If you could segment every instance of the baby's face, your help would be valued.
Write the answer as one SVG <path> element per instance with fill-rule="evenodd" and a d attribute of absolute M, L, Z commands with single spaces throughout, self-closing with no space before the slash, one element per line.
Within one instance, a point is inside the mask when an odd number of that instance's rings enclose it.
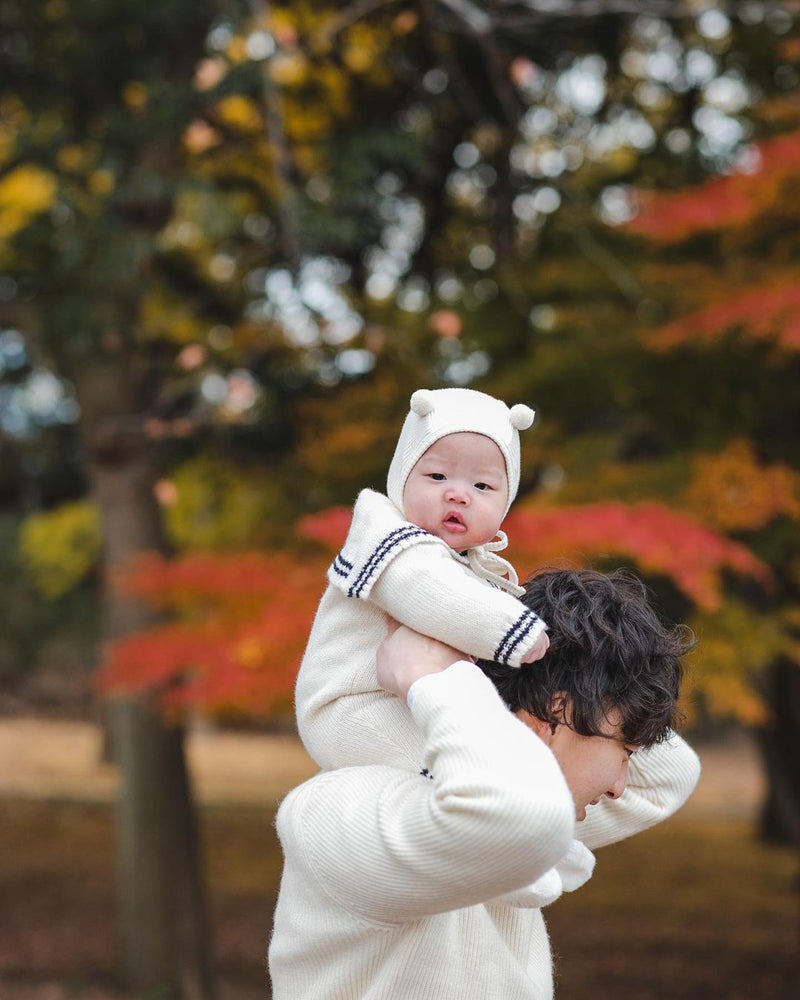
<path fill-rule="evenodd" d="M 468 432 L 458 432 L 440 438 L 422 456 L 411 470 L 404 488 L 403 507 L 406 519 L 445 541 L 453 550 L 460 551 L 491 541 L 498 532 L 505 513 L 508 495 L 508 483 L 504 457 L 495 442 L 484 435 Z"/>

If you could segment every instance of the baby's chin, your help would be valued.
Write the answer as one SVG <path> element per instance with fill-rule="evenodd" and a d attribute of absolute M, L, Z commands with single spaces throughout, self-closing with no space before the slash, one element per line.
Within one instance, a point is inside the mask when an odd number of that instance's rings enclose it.
<path fill-rule="evenodd" d="M 492 536 L 492 538 L 476 540 L 457 536 L 457 534 L 442 531 L 432 533 L 445 542 L 454 552 L 461 553 L 469 549 L 475 548 L 485 544 L 497 536 Z"/>

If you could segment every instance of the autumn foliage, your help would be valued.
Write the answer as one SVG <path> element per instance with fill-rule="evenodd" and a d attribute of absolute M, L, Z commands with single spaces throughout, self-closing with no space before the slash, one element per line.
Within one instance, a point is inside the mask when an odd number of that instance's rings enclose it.
<path fill-rule="evenodd" d="M 697 186 L 668 193 L 639 193 L 639 214 L 629 225 L 629 230 L 654 242 L 675 243 L 706 231 L 746 226 L 763 213 L 765 205 L 780 203 L 786 197 L 788 214 L 792 213 L 795 199 L 789 196 L 796 186 L 800 160 L 800 131 L 764 140 L 754 147 L 744 167 L 721 177 L 715 177 Z"/>
<path fill-rule="evenodd" d="M 667 577 L 688 599 L 701 608 L 712 609 L 719 607 L 722 597 L 722 580 L 725 570 L 752 578 L 769 587 L 770 571 L 745 547 L 713 531 L 691 517 L 656 503 L 626 504 L 607 502 L 579 507 L 566 507 L 547 510 L 521 509 L 512 512 L 506 521 L 518 567 L 529 573 L 539 566 L 566 560 L 583 564 L 601 559 L 634 563 L 644 575 Z"/>
<path fill-rule="evenodd" d="M 306 538 L 319 544 L 291 552 L 224 555 L 188 555 L 173 561 L 152 555 L 140 560 L 123 579 L 123 586 L 171 616 L 170 621 L 112 644 L 100 680 L 105 692 L 154 691 L 168 710 L 194 709 L 263 717 L 290 712 L 294 681 L 331 555 L 342 544 L 350 524 L 350 508 L 337 507 L 298 522 L 298 547 Z M 705 610 L 719 607 L 723 572 L 734 571 L 769 585 L 770 573 L 746 548 L 659 504 L 603 504 L 556 509 L 520 508 L 509 515 L 505 524 L 512 539 L 512 558 L 523 576 L 552 563 L 588 564 L 597 560 L 635 563 L 643 573 L 668 577 L 689 599 Z"/>
<path fill-rule="evenodd" d="M 798 227 L 798 168 L 800 164 L 800 130 L 767 138 L 751 148 L 741 168 L 689 188 L 668 192 L 639 192 L 638 213 L 626 228 L 656 245 L 677 244 L 702 235 L 731 240 L 737 248 L 720 246 L 720 267 L 709 267 L 705 281 L 706 303 L 649 333 L 648 345 L 663 352 L 690 343 L 709 346 L 729 331 L 738 331 L 745 340 L 768 341 L 788 352 L 800 351 L 800 291 L 786 233 Z M 726 269 L 728 261 L 742 260 L 741 250 L 749 247 L 753 255 L 752 266 L 739 272 Z M 776 259 L 769 261 L 762 246 L 756 246 L 757 241 L 772 243 L 779 251 Z"/>
<path fill-rule="evenodd" d="M 716 454 L 699 456 L 693 462 L 693 474 L 687 493 L 688 504 L 710 524 L 717 529 L 730 532 L 755 531 L 763 528 L 776 518 L 782 516 L 800 520 L 800 474 L 781 463 L 767 465 L 759 462 L 751 442 L 742 437 L 730 442 L 724 450 Z"/>
<path fill-rule="evenodd" d="M 772 341 L 786 350 L 800 351 L 800 287 L 795 279 L 787 278 L 780 282 L 775 282 L 729 295 L 705 308 L 689 314 L 659 328 L 648 337 L 649 345 L 658 351 L 666 351 L 686 343 L 707 344 L 717 340 L 725 330 L 740 329 L 748 339 L 755 341 Z"/>
<path fill-rule="evenodd" d="M 166 710 L 201 708 L 221 713 L 265 717 L 290 713 L 294 678 L 323 584 L 325 560 L 253 552 L 222 556 L 191 554 L 173 561 L 154 554 L 140 558 L 119 583 L 127 591 L 142 597 L 170 617 L 164 623 L 111 644 L 100 677 L 101 688 L 108 693 L 155 691 Z"/>

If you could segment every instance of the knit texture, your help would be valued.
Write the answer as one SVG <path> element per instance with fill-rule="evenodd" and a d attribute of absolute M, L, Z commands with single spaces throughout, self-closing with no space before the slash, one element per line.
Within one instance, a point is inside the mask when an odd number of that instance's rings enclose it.
<path fill-rule="evenodd" d="M 287 795 L 276 820 L 286 860 L 269 954 L 275 1000 L 545 1000 L 552 998 L 552 962 L 541 910 L 499 903 L 495 898 L 533 885 L 563 860 L 563 877 L 568 879 L 573 833 L 589 827 L 590 819 L 575 825 L 572 798 L 550 748 L 506 709 L 492 685 L 473 664 L 462 662 L 416 683 L 411 714 L 421 738 L 421 754 L 414 767 L 373 765 L 324 772 Z M 696 755 L 675 735 L 668 742 L 638 755 L 631 785 L 618 800 L 588 810 L 602 814 L 594 833 L 608 842 L 641 830 L 677 809 L 694 786 L 699 770 Z"/>

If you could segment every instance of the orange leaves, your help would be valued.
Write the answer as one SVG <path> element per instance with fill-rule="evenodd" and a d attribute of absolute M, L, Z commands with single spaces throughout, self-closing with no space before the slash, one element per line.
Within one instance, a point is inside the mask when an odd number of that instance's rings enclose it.
<path fill-rule="evenodd" d="M 743 438 L 732 441 L 720 454 L 699 456 L 694 463 L 692 480 L 687 495 L 688 504 L 711 524 L 725 531 L 753 531 L 762 528 L 777 516 L 783 515 L 800 519 L 800 476 L 785 465 L 763 465 L 758 462 L 751 443 Z"/>
<path fill-rule="evenodd" d="M 734 294 L 708 307 L 685 316 L 656 330 L 647 340 L 657 350 L 669 350 L 687 342 L 713 342 L 728 330 L 740 328 L 747 337 L 754 340 L 771 339 L 786 350 L 800 351 L 800 287 L 795 280 L 784 284 L 761 286 L 739 294 Z"/>
<path fill-rule="evenodd" d="M 755 166 L 708 181 L 695 187 L 673 192 L 639 194 L 640 212 L 628 225 L 628 230 L 657 242 L 674 243 L 701 232 L 740 226 L 750 222 L 768 206 L 778 206 L 780 193 L 785 186 L 796 185 L 800 161 L 800 131 L 765 140 L 756 147 Z M 796 197 L 787 201 L 787 207 L 793 207 Z"/>
<path fill-rule="evenodd" d="M 323 586 L 326 560 L 317 558 L 299 560 L 284 553 L 271 555 L 252 552 L 230 556 L 191 555 L 172 561 L 153 555 L 139 561 L 125 577 L 124 586 L 158 608 L 170 610 L 178 619 L 112 643 L 100 676 L 100 686 L 105 692 L 154 690 L 165 707 L 188 707 L 261 717 L 290 711 L 295 675 Z"/>
<path fill-rule="evenodd" d="M 189 555 L 170 561 L 154 554 L 140 560 L 124 577 L 124 587 L 158 608 L 170 612 L 175 619 L 111 644 L 99 684 L 105 692 L 146 691 L 156 693 L 165 708 L 200 710 L 263 717 L 290 712 L 295 676 L 322 589 L 329 556 L 320 548 L 297 553 L 245 553 L 233 555 Z M 600 503 L 549 510 L 518 508 L 509 515 L 505 525 L 512 539 L 512 558 L 518 569 L 528 572 L 556 562 L 614 558 L 634 562 L 644 573 L 665 576 L 702 609 L 713 610 L 720 606 L 723 571 L 731 570 L 769 585 L 770 571 L 744 547 L 659 504 Z M 298 534 L 334 550 L 344 541 L 351 518 L 350 508 L 336 507 L 298 522 Z M 713 489 L 715 465 L 709 464 Z"/>
<path fill-rule="evenodd" d="M 640 192 L 638 196 L 639 214 L 627 225 L 630 231 L 655 241 L 676 242 L 704 230 L 716 229 L 720 226 L 746 222 L 752 213 L 750 200 L 734 181 L 738 174 L 730 177 L 716 178 L 696 188 L 665 193 Z"/>
<path fill-rule="evenodd" d="M 344 543 L 352 517 L 352 511 L 350 507 L 336 506 L 328 509 L 320 513 L 302 518 L 297 525 L 298 532 L 308 538 L 322 543 L 333 550 L 338 549 Z"/>
<path fill-rule="evenodd" d="M 693 519 L 655 503 L 644 503 L 628 506 L 619 503 L 607 502 L 590 505 L 546 510 L 518 508 L 507 517 L 505 527 L 511 539 L 512 559 L 519 570 L 531 571 L 540 566 L 565 560 L 580 562 L 600 558 L 629 558 L 645 573 L 668 577 L 684 594 L 701 607 L 711 609 L 720 606 L 723 570 L 730 570 L 756 579 L 765 586 L 770 583 L 770 571 L 748 549 L 717 534 Z"/>

